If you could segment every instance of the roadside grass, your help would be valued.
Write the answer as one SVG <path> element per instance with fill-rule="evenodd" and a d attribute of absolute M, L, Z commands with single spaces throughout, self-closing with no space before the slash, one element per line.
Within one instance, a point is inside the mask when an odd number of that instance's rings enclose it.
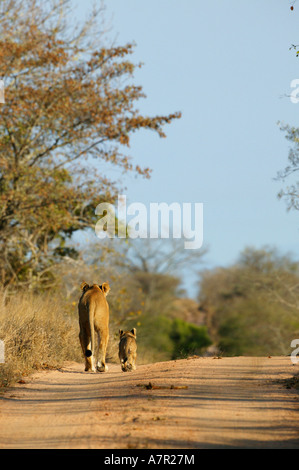
<path fill-rule="evenodd" d="M 3 289 L 0 293 L 0 340 L 4 341 L 5 362 L 0 365 L 0 387 L 9 385 L 19 380 L 33 372 L 42 369 L 59 367 L 66 361 L 82 361 L 82 355 L 78 337 L 79 330 L 77 317 L 68 312 L 60 298 L 50 295 L 24 293 L 16 292 L 14 296 L 6 296 Z"/>

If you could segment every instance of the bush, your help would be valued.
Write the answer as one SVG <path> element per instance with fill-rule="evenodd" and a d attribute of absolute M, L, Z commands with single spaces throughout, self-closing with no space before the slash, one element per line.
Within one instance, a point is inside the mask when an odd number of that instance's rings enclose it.
<path fill-rule="evenodd" d="M 186 322 L 180 319 L 173 320 L 170 335 L 170 337 L 173 342 L 173 346 L 172 359 L 176 359 L 180 357 L 186 357 L 192 354 L 199 354 L 206 348 L 212 344 L 212 343 L 208 335 L 206 327 L 202 326 L 197 326 Z"/>
<path fill-rule="evenodd" d="M 204 326 L 197 326 L 180 319 L 172 319 L 162 315 L 143 315 L 140 319 L 140 325 L 137 329 L 138 353 L 138 362 L 143 363 L 165 361 L 186 357 L 195 354 L 202 354 L 205 349 L 212 343 Z M 134 327 L 133 323 L 129 327 Z"/>

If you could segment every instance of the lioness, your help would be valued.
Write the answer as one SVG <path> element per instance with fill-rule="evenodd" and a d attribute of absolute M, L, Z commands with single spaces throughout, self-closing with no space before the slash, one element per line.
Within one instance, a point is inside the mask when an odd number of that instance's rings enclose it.
<path fill-rule="evenodd" d="M 136 328 L 134 328 L 130 331 L 127 331 L 119 330 L 119 336 L 120 340 L 119 345 L 119 357 L 121 364 L 121 368 L 123 372 L 134 370 L 136 369 L 137 350 L 136 333 Z"/>
<path fill-rule="evenodd" d="M 94 284 L 90 286 L 85 282 L 82 282 L 81 287 L 83 292 L 78 305 L 80 330 L 79 337 L 85 361 L 85 371 L 89 371 L 96 372 L 95 363 L 99 372 L 104 372 L 109 369 L 105 363 L 106 352 L 109 336 L 109 307 L 106 298 L 110 290 L 109 283 L 104 283 L 101 285 Z M 98 337 L 97 349 L 95 352 L 95 330 Z"/>

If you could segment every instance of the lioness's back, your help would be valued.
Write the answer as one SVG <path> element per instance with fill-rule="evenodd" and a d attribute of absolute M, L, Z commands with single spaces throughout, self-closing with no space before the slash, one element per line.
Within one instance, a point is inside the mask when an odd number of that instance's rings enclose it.
<path fill-rule="evenodd" d="M 108 369 L 105 363 L 106 350 L 109 337 L 109 306 L 106 300 L 106 296 L 110 289 L 109 284 L 105 283 L 101 285 L 94 284 L 90 287 L 86 282 L 82 282 L 81 287 L 83 292 L 79 301 L 78 307 L 79 311 L 79 318 L 80 332 L 79 337 L 83 353 L 85 357 L 86 365 L 85 369 L 86 371 L 90 370 L 95 371 L 94 354 L 98 355 L 97 370 L 102 372 Z M 96 353 L 95 349 L 95 332 L 97 333 L 98 345 Z"/>
<path fill-rule="evenodd" d="M 84 316 L 89 315 L 89 310 L 93 310 L 95 315 L 95 319 L 99 319 L 99 317 L 107 316 L 107 310 L 109 313 L 109 306 L 104 293 L 101 288 L 97 285 L 93 285 L 87 290 L 82 294 L 79 304 L 79 310 Z"/>

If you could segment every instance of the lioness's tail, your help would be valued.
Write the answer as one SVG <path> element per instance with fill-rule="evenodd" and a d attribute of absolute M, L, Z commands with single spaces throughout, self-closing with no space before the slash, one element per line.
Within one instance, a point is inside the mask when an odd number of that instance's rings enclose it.
<path fill-rule="evenodd" d="M 85 354 L 86 357 L 91 357 L 94 353 L 94 313 L 95 307 L 91 305 L 89 305 L 89 325 L 91 337 L 91 340 L 90 345 L 91 343 L 90 349 L 86 349 Z"/>

